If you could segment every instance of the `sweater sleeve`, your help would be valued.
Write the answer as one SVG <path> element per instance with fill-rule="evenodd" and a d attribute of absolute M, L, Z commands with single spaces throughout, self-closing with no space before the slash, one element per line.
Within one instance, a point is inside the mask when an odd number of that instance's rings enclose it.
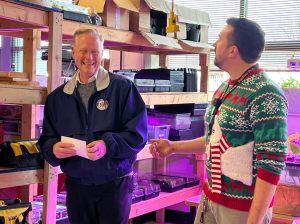
<path fill-rule="evenodd" d="M 49 104 L 49 96 L 46 102 L 44 110 L 44 114 L 43 127 L 42 134 L 39 139 L 37 144 L 39 147 L 46 161 L 53 166 L 59 166 L 61 160 L 56 157 L 53 152 L 53 147 L 59 140 L 60 142 L 60 137 L 56 132 L 53 126 L 51 119 L 51 108 Z"/>
<path fill-rule="evenodd" d="M 133 83 L 131 83 L 130 87 L 125 95 L 125 99 L 124 104 L 122 110 L 122 118 L 123 124 L 120 132 L 106 132 L 102 137 L 108 148 L 107 153 L 109 157 L 118 159 L 131 158 L 137 154 L 146 144 L 148 135 L 147 130 L 147 117 L 145 104 L 139 93 Z"/>
<path fill-rule="evenodd" d="M 261 179 L 272 184 L 277 185 L 279 181 L 281 172 L 285 166 L 286 153 L 287 127 L 287 103 L 285 98 L 279 89 L 272 85 L 260 89 L 256 93 L 251 104 L 250 115 L 251 124 L 253 129 L 255 145 L 254 148 L 254 159 L 255 167 L 257 167 L 257 176 Z"/>

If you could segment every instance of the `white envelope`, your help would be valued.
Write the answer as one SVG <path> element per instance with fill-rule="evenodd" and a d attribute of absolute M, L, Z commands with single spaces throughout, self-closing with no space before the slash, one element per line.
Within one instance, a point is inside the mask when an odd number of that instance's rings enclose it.
<path fill-rule="evenodd" d="M 86 146 L 86 142 L 81 140 L 69 137 L 63 136 L 61 136 L 61 141 L 65 143 L 71 143 L 75 145 L 76 153 L 76 155 L 89 159 L 88 154 L 87 156 Z"/>

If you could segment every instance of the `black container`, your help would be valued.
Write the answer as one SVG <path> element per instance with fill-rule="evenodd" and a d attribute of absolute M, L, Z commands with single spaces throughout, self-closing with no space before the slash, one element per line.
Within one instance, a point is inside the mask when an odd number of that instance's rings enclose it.
<path fill-rule="evenodd" d="M 166 192 L 174 192 L 183 189 L 185 184 L 184 179 L 179 177 L 175 177 L 160 175 L 155 175 L 152 177 L 152 181 L 160 185 L 161 191 Z"/>
<path fill-rule="evenodd" d="M 193 134 L 192 129 L 180 129 L 178 130 L 174 129 L 170 129 L 169 138 L 170 140 L 174 141 L 185 140 L 189 140 L 193 138 Z"/>
<path fill-rule="evenodd" d="M 199 25 L 191 24 L 187 24 L 187 40 L 195 41 L 196 42 L 200 42 L 200 41 L 201 33 L 200 35 L 201 26 Z"/>

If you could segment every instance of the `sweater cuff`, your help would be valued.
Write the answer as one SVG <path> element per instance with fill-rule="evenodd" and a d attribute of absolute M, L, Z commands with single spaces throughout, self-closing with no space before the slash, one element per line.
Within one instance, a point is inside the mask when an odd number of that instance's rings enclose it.
<path fill-rule="evenodd" d="M 40 150 L 43 152 L 44 158 L 49 164 L 55 167 L 60 165 L 61 159 L 59 159 L 54 155 L 53 150 L 53 146 L 59 141 L 55 138 L 54 138 L 46 141 L 43 146 L 43 150 Z"/>
<path fill-rule="evenodd" d="M 110 157 L 113 157 L 114 153 L 114 149 L 115 141 L 110 133 L 106 132 L 108 133 L 105 133 L 102 137 L 102 139 L 105 143 L 106 147 L 106 155 Z"/>
<path fill-rule="evenodd" d="M 261 168 L 259 168 L 258 171 L 257 177 L 258 177 L 263 180 L 269 183 L 274 185 L 278 185 L 280 178 L 280 176 L 276 174 L 269 172 Z"/>

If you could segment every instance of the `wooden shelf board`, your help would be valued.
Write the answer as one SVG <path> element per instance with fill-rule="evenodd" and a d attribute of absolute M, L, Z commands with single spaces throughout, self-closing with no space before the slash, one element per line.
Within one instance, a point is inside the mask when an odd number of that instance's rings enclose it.
<path fill-rule="evenodd" d="M 1 17 L 0 24 L 1 30 L 6 30 L 13 29 L 11 30 L 22 29 L 26 29 L 30 28 L 34 29 L 39 28 L 44 28 L 48 26 L 48 13 L 49 12 L 38 9 L 32 8 L 25 6 L 6 1 L 0 1 L 0 19 Z"/>
<path fill-rule="evenodd" d="M 160 196 L 147 200 L 136 203 L 131 206 L 130 217 L 131 218 L 133 218 L 144 214 L 164 208 L 181 202 L 190 197 L 195 196 L 200 194 L 200 186 L 193 186 L 195 187 L 185 188 L 183 189 L 172 193 L 160 192 Z"/>
<path fill-rule="evenodd" d="M 285 224 L 283 223 L 289 224 L 287 223 L 292 224 L 299 224 L 300 222 L 300 217 L 295 216 L 291 216 L 282 214 L 280 214 L 273 212 L 273 215 L 271 224 Z"/>
<path fill-rule="evenodd" d="M 15 170 L 17 169 L 10 168 L 6 168 L 0 167 L 0 171 L 8 171 L 6 172 L 1 172 L 0 175 L 0 180 L 1 178 L 0 185 L 0 189 L 3 188 L 13 187 L 18 186 L 22 186 L 30 184 L 42 183 L 44 178 L 44 170 L 42 169 L 38 169 L 19 171 L 12 171 L 10 170 Z"/>
<path fill-rule="evenodd" d="M 103 26 L 97 26 L 89 24 L 81 23 L 72 21 L 64 20 L 62 28 L 63 36 L 63 41 L 67 42 L 71 40 L 76 29 L 81 28 L 90 28 L 97 29 L 98 31 L 103 37 L 105 41 L 105 46 L 109 49 L 121 50 L 125 51 L 150 53 L 157 52 L 162 52 L 167 55 L 172 54 L 180 54 L 187 53 L 185 54 L 194 53 L 192 54 L 201 53 L 205 54 L 209 53 L 209 50 L 204 48 L 195 48 L 188 46 L 189 47 L 182 46 L 183 49 L 177 49 L 159 46 L 155 46 L 151 43 L 144 37 L 140 34 L 135 32 L 114 29 Z"/>
<path fill-rule="evenodd" d="M 141 95 L 146 105 L 157 105 L 174 104 L 178 104 L 197 103 L 206 103 L 207 101 L 207 95 L 206 93 L 198 92 L 154 92 L 152 93 L 141 93 Z"/>
<path fill-rule="evenodd" d="M 0 104 L 31 104 L 40 105 L 44 104 L 46 99 L 47 93 L 47 89 L 42 87 L 38 87 L 28 86 L 1 84 L 0 82 Z"/>

